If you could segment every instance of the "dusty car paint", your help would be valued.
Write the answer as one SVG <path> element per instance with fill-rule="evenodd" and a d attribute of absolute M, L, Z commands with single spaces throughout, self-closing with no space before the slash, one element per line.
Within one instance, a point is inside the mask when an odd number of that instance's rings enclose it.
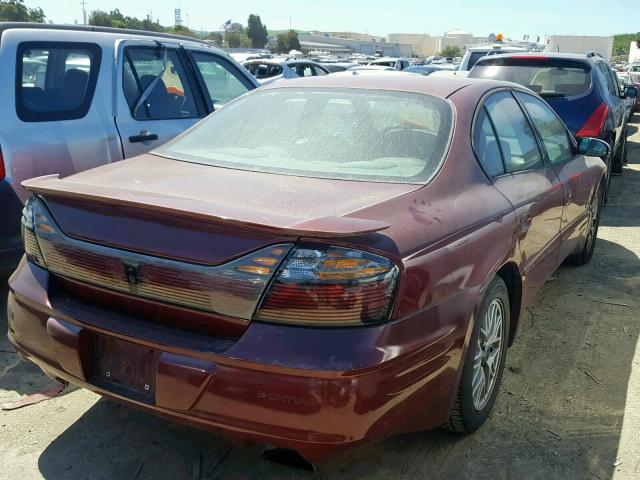
<path fill-rule="evenodd" d="M 521 309 L 570 251 L 565 245 L 586 234 L 583 198 L 596 188 L 605 168 L 599 159 L 584 158 L 579 169 L 554 176 L 551 171 L 508 176 L 492 181 L 485 175 L 473 153 L 470 135 L 477 104 L 492 89 L 520 87 L 505 83 L 459 79 L 331 77 L 287 82 L 287 86 L 370 88 L 421 92 L 448 98 L 456 110 L 455 129 L 447 157 L 440 171 L 427 186 L 312 179 L 253 173 L 147 157 L 141 157 L 64 179 L 33 180 L 27 187 L 41 195 L 53 217 L 69 236 L 151 256 L 219 266 L 259 248 L 283 242 L 348 246 L 391 258 L 401 270 L 390 321 L 354 328 L 314 328 L 232 319 L 140 298 L 134 294 L 118 293 L 54 275 L 24 259 L 10 281 L 9 337 L 17 350 L 50 374 L 149 411 L 220 433 L 238 442 L 259 442 L 294 449 L 311 461 L 327 460 L 331 454 L 400 432 L 425 430 L 445 423 L 457 389 L 475 315 L 483 291 L 497 273 L 510 287 L 511 343 L 516 333 Z M 121 357 L 130 363 L 142 356 L 153 380 L 148 397 L 117 389 L 95 376 L 95 349 L 119 348 Z M 573 220 L 564 216 L 564 177 L 583 181 Z M 348 227 L 338 231 L 327 226 L 325 218 L 346 219 Z M 167 185 L 168 171 L 174 171 L 183 182 Z M 131 385 L 142 381 L 137 377 L 126 380 Z M 153 160 L 157 169 L 144 168 Z M 248 192 L 261 192 L 257 200 Z M 378 227 L 358 230 L 364 224 Z M 175 246 L 181 241 L 193 248 Z M 205 181 L 207 189 L 194 187 Z"/>

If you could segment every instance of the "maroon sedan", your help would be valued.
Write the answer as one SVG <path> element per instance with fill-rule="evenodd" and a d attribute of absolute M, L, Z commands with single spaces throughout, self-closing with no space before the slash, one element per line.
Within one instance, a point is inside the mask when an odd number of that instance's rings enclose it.
<path fill-rule="evenodd" d="M 35 194 L 24 209 L 23 228 L 26 255 L 10 280 L 9 338 L 21 355 L 39 365 L 48 374 L 134 406 L 225 435 L 240 443 L 257 442 L 296 450 L 310 461 L 324 461 L 333 453 L 395 434 L 447 425 L 457 432 L 471 432 L 482 426 L 495 402 L 508 348 L 515 338 L 523 308 L 563 260 L 583 264 L 592 257 L 598 226 L 607 144 L 586 138 L 577 143 L 548 105 L 532 92 L 514 84 L 484 80 L 355 74 L 291 80 L 247 94 L 216 112 L 193 129 L 153 153 L 64 178 L 42 177 L 24 183 Z"/>

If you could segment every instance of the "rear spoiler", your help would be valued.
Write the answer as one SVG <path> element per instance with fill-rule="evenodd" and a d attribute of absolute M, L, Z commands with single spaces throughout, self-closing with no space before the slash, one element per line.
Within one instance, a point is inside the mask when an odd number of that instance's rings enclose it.
<path fill-rule="evenodd" d="M 135 190 L 129 190 L 75 182 L 61 178 L 56 174 L 33 178 L 22 182 L 23 187 L 32 192 L 39 195 L 76 200 L 80 202 L 90 201 L 105 205 L 128 207 L 185 218 L 211 222 L 222 225 L 270 232 L 281 236 L 343 237 L 350 237 L 377 232 L 389 228 L 389 224 L 380 221 L 343 216 L 335 216 L 307 219 L 294 218 L 275 213 L 269 215 L 240 208 L 230 209 L 228 205 L 223 206 L 186 197 L 179 197 Z M 231 211 L 233 216 L 228 216 Z"/>

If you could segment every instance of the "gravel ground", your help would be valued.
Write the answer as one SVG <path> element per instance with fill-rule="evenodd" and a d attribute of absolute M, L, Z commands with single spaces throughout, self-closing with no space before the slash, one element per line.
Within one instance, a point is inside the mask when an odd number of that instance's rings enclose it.
<path fill-rule="evenodd" d="M 631 126 L 629 164 L 622 177 L 614 177 L 609 203 L 604 211 L 596 253 L 590 265 L 581 268 L 562 266 L 525 314 L 523 332 L 509 353 L 501 392 L 489 422 L 475 434 L 464 438 L 441 430 L 395 437 L 339 458 L 314 474 L 263 461 L 257 448 L 243 450 L 232 448 L 215 436 L 126 408 L 81 389 L 69 389 L 60 397 L 15 411 L 0 411 L 0 477 L 10 479 L 252 479 L 302 479 L 470 478 L 489 479 L 516 478 L 539 479 L 640 479 L 640 299 L 640 134 L 637 123 Z M 54 385 L 35 366 L 18 360 L 4 334 L 0 339 L 0 405 Z M 6 332 L 6 316 L 1 314 L 0 329 Z"/>

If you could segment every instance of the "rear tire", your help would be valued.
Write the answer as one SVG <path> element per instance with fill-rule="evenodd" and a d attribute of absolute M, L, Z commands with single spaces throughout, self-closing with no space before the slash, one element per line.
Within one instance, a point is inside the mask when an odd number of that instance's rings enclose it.
<path fill-rule="evenodd" d="M 568 256 L 566 262 L 570 264 L 579 266 L 587 264 L 591 259 L 594 253 L 603 201 L 602 188 L 599 186 L 590 202 L 587 230 L 581 242 L 579 249 Z"/>
<path fill-rule="evenodd" d="M 506 285 L 500 277 L 496 275 L 489 285 L 480 304 L 465 360 L 458 391 L 449 416 L 448 428 L 458 433 L 467 434 L 474 432 L 485 423 L 495 403 L 504 368 L 510 328 L 510 316 L 509 297 Z"/>
<path fill-rule="evenodd" d="M 612 167 L 612 174 L 619 175 L 623 174 L 623 166 L 626 160 L 627 152 L 627 128 L 626 125 L 622 132 L 622 136 L 618 150 L 613 158 Z"/>

